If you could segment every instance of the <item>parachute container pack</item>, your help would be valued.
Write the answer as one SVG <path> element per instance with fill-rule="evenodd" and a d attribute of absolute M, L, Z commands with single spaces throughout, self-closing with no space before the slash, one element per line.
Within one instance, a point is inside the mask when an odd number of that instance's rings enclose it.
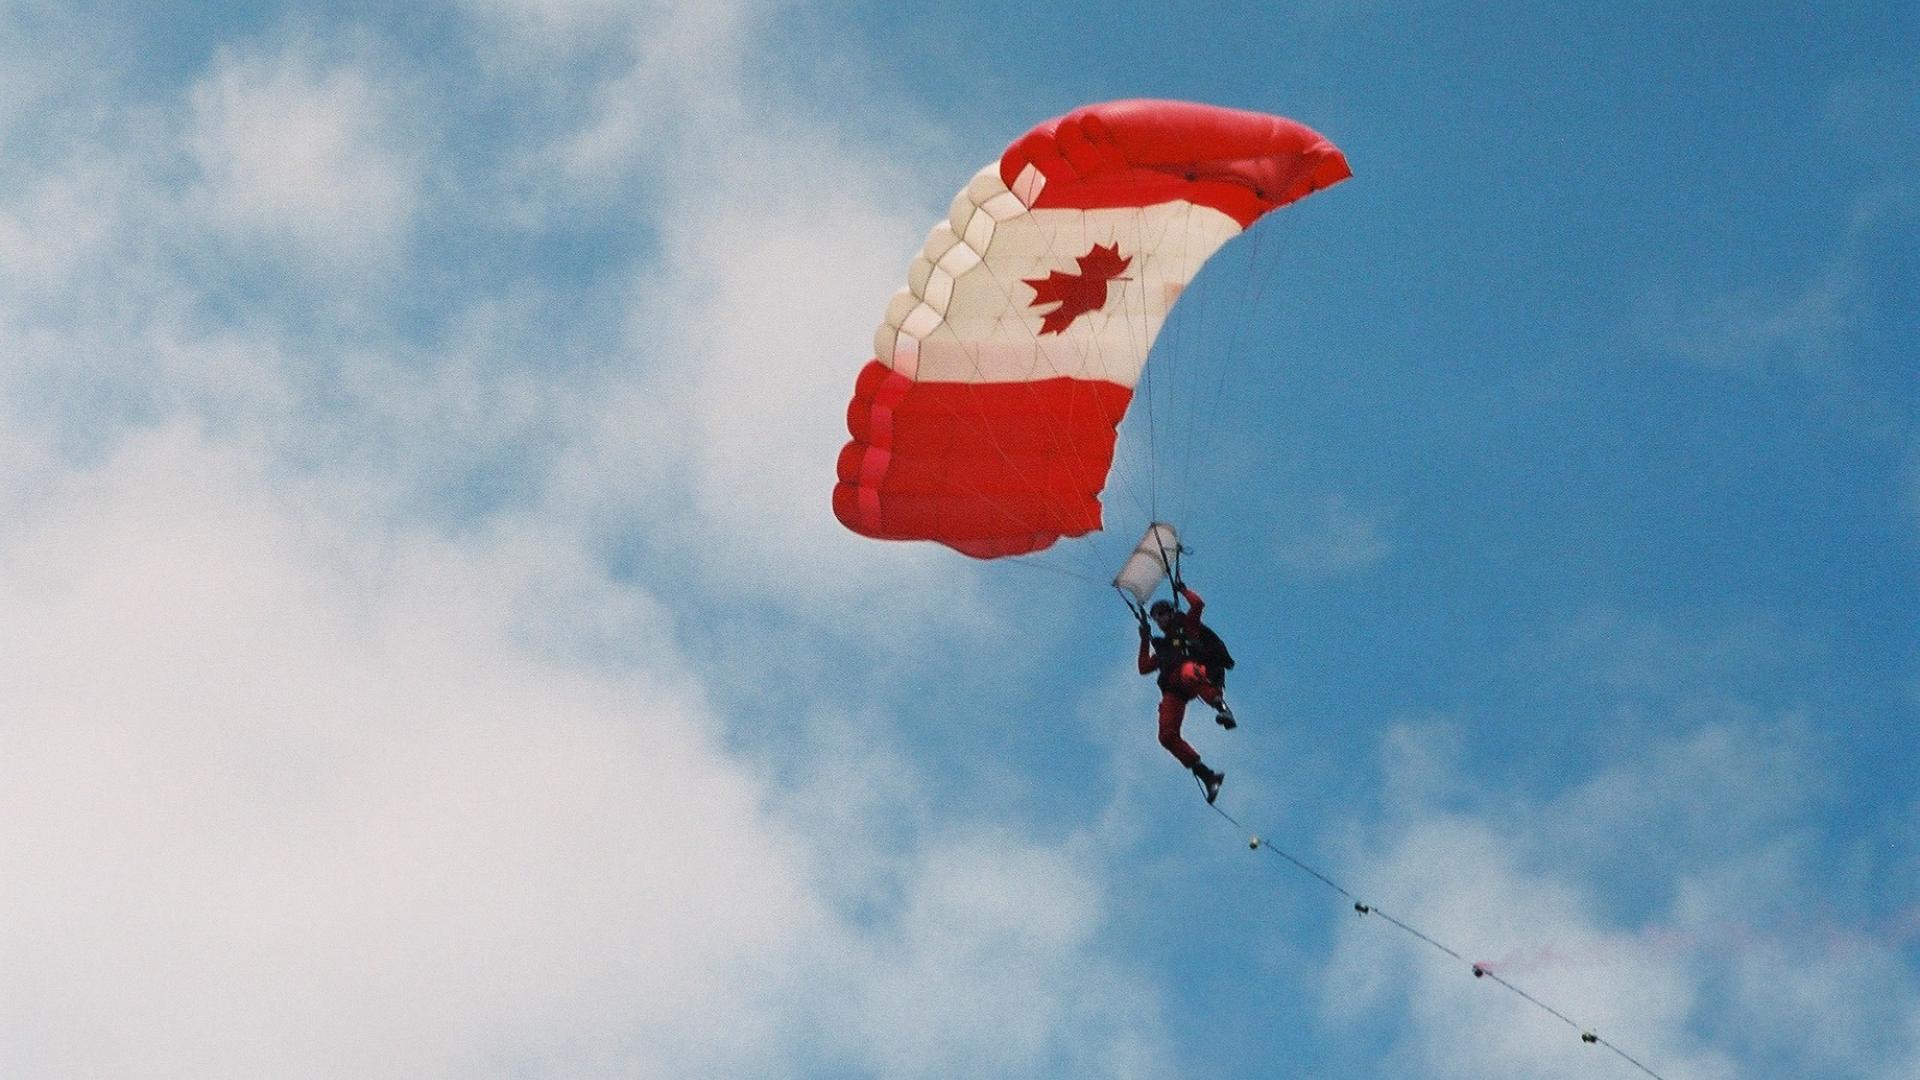
<path fill-rule="evenodd" d="M 1137 547 L 1127 559 L 1111 584 L 1131 596 L 1143 609 L 1162 581 L 1173 573 L 1172 559 L 1180 549 L 1176 528 L 1169 523 L 1157 522 L 1150 526 Z"/>

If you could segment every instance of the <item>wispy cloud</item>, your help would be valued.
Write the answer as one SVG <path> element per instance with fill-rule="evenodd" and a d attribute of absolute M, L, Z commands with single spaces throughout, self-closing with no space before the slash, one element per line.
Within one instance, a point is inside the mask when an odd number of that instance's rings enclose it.
<path fill-rule="evenodd" d="M 1394 546 L 1386 531 L 1384 516 L 1352 506 L 1344 496 L 1334 493 L 1303 506 L 1297 517 L 1276 524 L 1277 555 L 1282 565 L 1297 574 L 1315 577 L 1331 577 L 1354 573 L 1381 562 L 1392 554 Z"/>
<path fill-rule="evenodd" d="M 845 438 L 844 413 L 853 375 L 865 358 L 886 297 L 897 289 L 906 258 L 942 205 L 938 184 L 903 184 L 911 167 L 822 118 L 799 114 L 753 68 L 768 12 L 723 6 L 705 9 L 669 6 L 604 25 L 626 61 L 573 88 L 566 124 L 547 134 L 519 167 L 546 170 L 601 215 L 644 205 L 657 261 L 633 268 L 622 347 L 631 363 L 597 388 L 582 437 L 558 471 L 555 502 L 647 535 L 663 548 L 680 551 L 712 584 L 754 588 L 773 603 L 795 590 L 843 603 L 850 594 L 884 592 L 912 609 L 891 622 L 899 632 L 933 608 L 969 608 L 967 577 L 946 553 L 852 540 L 830 515 L 831 464 Z M 937 589 L 936 580 L 959 584 L 929 603 L 912 599 Z"/>
<path fill-rule="evenodd" d="M 719 755 L 696 696 L 647 672 L 597 679 L 541 662 L 517 648 L 507 630 L 527 602 L 525 571 L 548 561 L 353 528 L 353 507 L 333 508 L 319 490 L 271 494 L 255 462 L 174 431 L 135 441 L 101 469 L 68 480 L 61 495 L 9 536 L 1 651 L 14 678 L 7 711 L 10 752 L 0 787 L 11 810 L 10 978 L 44 1006 L 9 1013 L 8 1071 L 182 1074 L 303 1071 L 444 1075 L 497 1067 L 505 1057 L 639 1038 L 662 1069 L 678 1054 L 760 1056 L 750 1041 L 707 1044 L 698 1034 L 718 1012 L 735 1014 L 740 1032 L 766 1031 L 768 1003 L 738 996 L 728 973 L 798 949 L 823 914 L 809 898 L 782 829 L 756 814 L 758 784 Z"/>
<path fill-rule="evenodd" d="M 5 538 L 0 660 L 12 676 L 0 797 L 8 808 L 10 1001 L 0 1061 L 21 1074 L 89 1072 L 158 1076 L 316 1071 L 360 1075 L 467 1075 L 518 1066 L 553 1075 L 783 1074 L 810 1058 L 860 1061 L 881 1076 L 945 1075 L 982 1061 L 1016 1075 L 1059 1060 L 1153 1076 L 1160 1058 L 1124 969 L 1101 955 L 1098 871 L 1010 836 L 945 829 L 847 917 L 817 879 L 813 842 L 769 808 L 784 802 L 722 750 L 713 716 L 649 601 L 571 556 L 567 541 L 511 534 L 454 543 L 365 521 L 359 494 L 320 483 L 277 488 L 266 462 L 173 428 L 132 440 L 98 469 L 71 475 Z M 581 613 L 625 613 L 620 638 L 647 643 L 644 663 L 582 665 L 562 648 Z M 885 793 L 843 826 L 856 847 L 876 834 L 865 816 L 898 812 Z"/>
<path fill-rule="evenodd" d="M 419 153 L 421 132 L 408 129 L 404 94 L 364 64 L 330 62 L 297 44 L 279 53 L 224 51 L 192 92 L 188 143 L 203 183 L 197 194 L 215 225 L 243 244 L 290 248 L 297 258 L 359 270 L 393 257 L 403 243 L 420 198 L 424 162 Z"/>
<path fill-rule="evenodd" d="M 1485 960 L 1497 941 L 1549 941 L 1605 957 L 1604 963 L 1533 973 L 1516 983 L 1674 1077 L 1735 1077 L 1734 1061 L 1699 1046 L 1684 1030 L 1699 991 L 1682 972 L 1662 965 L 1629 936 L 1607 929 L 1595 914 L 1592 898 L 1550 875 L 1528 870 L 1497 823 L 1439 813 L 1384 838 L 1357 870 L 1363 895 L 1437 939 Z M 1337 1017 L 1359 1000 L 1379 1003 L 1404 994 L 1410 1025 L 1400 1030 L 1390 1063 L 1418 1074 L 1449 1077 L 1564 1077 L 1610 1075 L 1614 1065 L 1597 1061 L 1598 1049 L 1580 1043 L 1577 1030 L 1488 981 L 1473 979 L 1468 966 L 1375 919 L 1359 919 L 1342 927 L 1328 976 L 1328 1011 Z"/>
<path fill-rule="evenodd" d="M 1328 1013 L 1344 1017 L 1356 992 L 1369 1001 L 1405 1000 L 1414 1026 L 1393 1035 L 1395 1060 L 1404 1068 L 1435 1076 L 1634 1076 L 1626 1062 L 1603 1063 L 1568 1025 L 1466 969 L 1477 961 L 1672 1078 L 1754 1075 L 1900 1077 L 1914 1058 L 1920 986 L 1902 960 L 1912 941 L 1900 917 L 1867 922 L 1840 912 L 1885 910 L 1886 902 L 1830 875 L 1824 839 L 1804 825 L 1833 794 L 1833 766 L 1819 716 L 1767 707 L 1748 675 L 1805 657 L 1805 648 L 1770 628 L 1736 625 L 1682 634 L 1656 624 L 1610 615 L 1586 621 L 1559 641 L 1556 676 L 1598 687 L 1604 699 L 1583 722 L 1604 721 L 1616 708 L 1645 714 L 1610 762 L 1548 785 L 1469 770 L 1453 752 L 1460 731 L 1426 722 L 1403 724 L 1385 738 L 1387 795 L 1381 815 L 1360 830 L 1345 873 L 1361 895 L 1463 954 L 1459 962 L 1375 919 L 1343 927 L 1328 975 Z"/>
<path fill-rule="evenodd" d="M 1845 145 L 1832 159 L 1859 172 L 1846 178 L 1854 194 L 1832 223 L 1831 238 L 1799 259 L 1764 265 L 1764 273 L 1729 265 L 1710 269 L 1730 275 L 1716 283 L 1668 283 L 1650 294 L 1634 321 L 1638 342 L 1663 355 L 1743 377 L 1799 380 L 1825 396 L 1869 431 L 1897 432 L 1905 410 L 1884 391 L 1887 373 L 1862 362 L 1861 356 L 1873 354 L 1889 322 L 1900 319 L 1905 299 L 1883 287 L 1886 280 L 1910 280 L 1914 228 L 1920 217 L 1920 190 L 1913 182 L 1914 157 L 1910 141 L 1895 133 L 1911 129 L 1916 118 L 1911 73 L 1863 75 L 1833 86 L 1808 138 L 1835 140 Z M 1829 177 L 1809 177 L 1808 182 L 1825 183 Z"/>
<path fill-rule="evenodd" d="M 615 535 L 696 578 L 712 598 L 871 596 L 893 581 L 931 579 L 924 553 L 854 547 L 832 523 L 826 502 L 846 391 L 923 214 L 879 191 L 885 157 L 772 107 L 729 105 L 754 24 L 685 10 L 533 4 L 487 24 L 498 35 L 546 24 L 557 49 L 639 59 L 592 66 L 578 120 L 466 159 L 452 153 L 441 95 L 398 47 L 365 30 L 235 39 L 136 115 L 56 152 L 0 200 L 0 508 L 0 668 L 9 671 L 0 780 L 8 901 L 0 1070 L 25 1075 L 798 1075 L 821 1063 L 891 1076 L 1078 1071 L 1154 1077 L 1171 1073 L 1150 982 L 1103 940 L 1104 868 L 1072 848 L 962 821 L 924 831 L 913 785 L 885 783 L 887 715 L 863 715 L 858 738 L 830 676 L 782 685 L 799 737 L 783 783 L 735 747 L 703 684 L 716 666 L 683 650 L 678 603 L 604 558 Z M 442 273 L 410 294 L 427 232 L 496 215 L 504 238 L 544 221 L 514 177 L 557 147 L 588 189 L 566 198 L 633 217 L 659 238 L 659 260 L 599 264 L 592 288 L 621 300 L 578 340 L 613 343 L 610 356 L 542 356 L 519 325 L 550 285 Z M 114 113 L 116 89 L 76 71 L 68 90 L 86 111 Z M 888 644 L 927 633 L 905 612 L 854 628 Z M 960 583 L 919 594 L 917 614 L 967 600 Z M 700 124 L 650 121 L 698 104 Z"/>

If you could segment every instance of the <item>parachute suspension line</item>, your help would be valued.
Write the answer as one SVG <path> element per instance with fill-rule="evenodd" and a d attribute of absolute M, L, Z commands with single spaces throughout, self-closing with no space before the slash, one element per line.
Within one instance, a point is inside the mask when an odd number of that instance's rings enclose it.
<path fill-rule="evenodd" d="M 1248 847 L 1255 851 L 1266 850 L 1314 878 L 1349 901 L 1359 916 L 1375 916 L 1458 962 L 1467 964 L 1475 979 L 1490 979 L 1537 1009 L 1557 1019 L 1578 1032 L 1583 1044 L 1602 1046 L 1653 1080 L 1665 1080 L 1661 1075 L 1614 1044 L 1480 963 L 1470 963 L 1456 950 L 1374 905 L 1363 901 L 1331 877 L 1257 834 L 1249 834 Z M 1216 803 L 1210 803 L 1208 807 L 1243 833 L 1247 827 Z"/>
<path fill-rule="evenodd" d="M 1123 282 L 1120 301 L 1113 307 L 1111 317 L 1120 321 L 1128 336 L 1129 354 L 1139 356 L 1142 367 L 1135 380 L 1134 397 L 1145 395 L 1147 399 L 1147 442 L 1144 451 L 1136 444 L 1130 444 L 1131 454 L 1125 463 L 1118 460 L 1119 443 L 1116 443 L 1116 474 L 1121 474 L 1135 507 L 1150 521 L 1158 519 L 1158 469 L 1149 371 L 1144 343 L 1151 345 L 1147 274 L 1151 263 L 1145 254 L 1159 245 L 1146 239 L 1146 216 L 1143 207 L 1133 211 L 1135 234 L 1141 238 L 1141 249 L 1133 256 L 1132 273 L 1118 280 Z M 1145 473 L 1145 502 L 1140 499 L 1138 476 Z M 1110 417 L 1117 432 L 1121 416 Z M 1104 348 L 1103 339 L 1095 337 L 1096 348 Z M 1092 238 L 1083 236 L 1083 243 L 1092 244 Z"/>
<path fill-rule="evenodd" d="M 1213 376 L 1211 389 L 1203 376 L 1195 378 L 1191 389 L 1193 422 L 1189 430 L 1189 454 L 1203 463 L 1213 460 L 1216 454 L 1215 434 L 1225 385 L 1236 372 L 1237 344 L 1246 325 L 1255 313 L 1247 301 L 1246 288 L 1254 269 L 1253 263 L 1241 254 L 1247 247 L 1247 232 L 1258 232 L 1259 221 L 1226 243 L 1231 250 L 1221 268 L 1231 267 L 1235 271 L 1225 278 L 1219 270 L 1209 279 L 1201 299 L 1209 327 L 1226 326 L 1228 335 L 1217 361 L 1211 364 Z M 1239 294 L 1235 296 L 1227 281 L 1238 282 Z M 1223 307 L 1231 314 L 1224 316 L 1214 314 Z"/>
<path fill-rule="evenodd" d="M 1150 356 L 1143 354 L 1141 369 L 1136 381 L 1138 394 L 1145 399 L 1146 415 L 1148 490 L 1148 522 L 1159 520 L 1158 505 L 1159 482 L 1156 431 L 1158 424 L 1155 412 L 1153 370 Z M 1139 313 L 1142 324 L 1138 335 L 1145 338 L 1145 320 L 1149 317 L 1144 280 L 1141 280 Z M 1135 209 L 1135 223 L 1144 223 L 1144 210 Z M 1134 322 L 1130 317 L 1126 322 L 1130 336 L 1135 333 Z"/>
<path fill-rule="evenodd" d="M 1165 333 L 1179 300 L 1169 300 L 1157 333 L 1147 320 L 1148 307 L 1144 305 L 1140 335 L 1160 351 L 1149 350 L 1149 361 L 1160 368 L 1161 415 L 1155 425 L 1160 442 L 1165 445 L 1172 520 L 1185 523 L 1191 476 L 1185 462 L 1177 462 L 1171 453 L 1181 440 L 1182 428 L 1191 428 L 1191 408 L 1184 395 L 1192 376 L 1193 350 L 1189 348 L 1191 335 L 1176 325 L 1172 334 Z M 1172 269 L 1178 281 L 1191 282 L 1194 269 L 1190 248 L 1193 207 L 1190 203 L 1177 221 L 1169 215 L 1153 245 L 1156 251 L 1168 249 L 1167 235 L 1178 229 L 1182 234 L 1170 248 L 1179 252 L 1179 264 Z M 1164 275 L 1161 284 L 1163 296 L 1167 291 Z M 1156 507 L 1155 520 L 1161 519 Z"/>
<path fill-rule="evenodd" d="M 1153 326 L 1154 305 L 1147 300 L 1150 285 L 1142 274 L 1140 320 L 1129 328 L 1147 347 L 1135 349 L 1143 357 L 1142 390 L 1147 396 L 1150 457 L 1154 468 L 1154 505 L 1150 520 L 1167 520 L 1159 504 L 1159 495 L 1168 495 L 1177 521 L 1184 512 L 1185 477 L 1170 450 L 1176 446 L 1186 411 L 1182 404 L 1182 390 L 1189 377 L 1189 358 L 1178 333 L 1165 334 L 1176 301 L 1169 301 L 1160 312 L 1160 326 Z M 1171 274 L 1177 282 L 1189 280 L 1190 260 L 1184 237 L 1172 247 L 1180 253 L 1180 262 L 1172 265 Z M 1158 253 L 1169 247 L 1166 236 L 1181 226 L 1170 216 L 1161 223 L 1150 247 Z M 1159 290 L 1166 295 L 1169 273 L 1157 261 Z M 1139 232 L 1145 237 L 1149 224 L 1144 208 L 1136 211 Z"/>
<path fill-rule="evenodd" d="M 1007 565 L 1043 571 L 1085 582 L 1095 584 L 1105 583 L 1104 579 L 1095 575 L 1074 570 L 1060 564 L 1046 562 L 1041 557 L 1042 553 L 1030 553 L 1025 555 L 1007 557 L 1003 560 Z"/>
<path fill-rule="evenodd" d="M 1228 245 L 1246 248 L 1245 262 L 1240 275 L 1240 294 L 1237 307 L 1242 317 L 1229 320 L 1230 335 L 1216 373 L 1210 401 L 1203 412 L 1197 400 L 1195 406 L 1196 419 L 1191 433 L 1199 440 L 1202 460 L 1210 456 L 1215 447 L 1215 427 L 1225 400 L 1224 387 L 1242 359 L 1241 348 L 1246 325 L 1257 314 L 1271 277 L 1275 276 L 1276 270 L 1262 270 L 1261 262 L 1264 233 L 1276 223 L 1268 220 L 1256 223 Z M 1204 388 L 1196 387 L 1196 396 L 1205 394 Z M 1206 298 L 1210 303 L 1213 298 L 1210 290 Z"/>
<path fill-rule="evenodd" d="M 1190 460 L 1197 458 L 1204 462 L 1212 457 L 1213 426 L 1217 418 L 1219 396 L 1218 389 L 1224 387 L 1233 358 L 1231 339 L 1211 366 L 1215 392 L 1211 399 L 1212 407 L 1203 410 L 1202 406 L 1209 400 L 1203 378 L 1193 387 L 1192 420 L 1187 432 L 1187 455 Z M 1244 249 L 1245 232 L 1226 245 L 1232 250 L 1219 252 L 1216 256 L 1225 267 L 1231 260 L 1234 271 L 1227 279 L 1241 283 L 1241 302 L 1236 309 L 1239 317 L 1226 320 L 1237 338 L 1238 327 L 1249 317 L 1243 300 L 1248 268 L 1238 262 Z M 1216 293 L 1228 289 L 1216 272 L 1194 299 L 1201 309 L 1205 327 L 1215 327 Z"/>
<path fill-rule="evenodd" d="M 1195 486 L 1193 471 L 1195 441 L 1202 422 L 1199 410 L 1199 383 L 1190 376 L 1189 399 L 1184 409 L 1186 419 L 1180 490 L 1179 516 L 1182 522 L 1189 521 Z M 1195 300 L 1199 307 L 1199 317 L 1182 317 L 1175 333 L 1183 340 L 1181 347 L 1195 369 L 1194 377 L 1206 368 L 1197 355 L 1204 344 L 1206 328 L 1217 325 L 1212 285 L 1203 283 Z M 1191 241 L 1193 230 L 1194 207 L 1190 204 L 1184 215 L 1187 242 Z M 1190 288 L 1199 272 L 1198 267 L 1182 267 Z"/>
<path fill-rule="evenodd" d="M 1149 466 L 1149 521 L 1161 519 L 1166 492 L 1164 488 L 1171 463 L 1162 458 L 1165 441 L 1165 427 L 1170 415 L 1167 410 L 1167 394 L 1176 381 L 1176 372 L 1154 355 L 1156 344 L 1150 297 L 1153 287 L 1144 258 L 1140 264 L 1142 268 L 1128 287 L 1123 326 L 1130 348 L 1141 360 L 1136 379 L 1136 395 L 1145 398 L 1147 462 Z M 1131 211 L 1133 232 L 1139 237 L 1142 250 L 1155 252 L 1153 258 L 1158 259 L 1159 237 L 1150 233 L 1146 209 L 1137 207 Z"/>
<path fill-rule="evenodd" d="M 1210 353 L 1215 347 L 1210 337 L 1221 326 L 1236 326 L 1247 317 L 1244 309 L 1223 302 L 1220 280 L 1223 268 L 1229 265 L 1224 263 L 1208 276 L 1203 267 L 1195 267 L 1195 276 L 1202 279 L 1196 298 L 1199 318 L 1191 320 L 1188 335 L 1194 364 L 1187 386 L 1185 445 L 1184 455 L 1191 478 L 1185 490 L 1190 504 L 1203 505 L 1222 494 L 1217 479 L 1219 473 L 1204 443 L 1213 419 L 1201 408 L 1206 400 L 1207 372 L 1221 370 L 1221 361 Z"/>
<path fill-rule="evenodd" d="M 1189 377 L 1188 357 L 1177 334 L 1167 334 L 1167 319 L 1177 300 L 1162 313 L 1163 321 L 1156 336 L 1149 322 L 1142 320 L 1141 333 L 1152 341 L 1148 363 L 1158 369 L 1155 433 L 1163 476 L 1158 489 L 1166 498 L 1167 508 L 1163 511 L 1156 507 L 1156 521 L 1164 514 L 1171 520 L 1181 521 L 1181 504 L 1186 481 L 1176 452 L 1185 418 L 1181 398 L 1183 387 Z M 1182 261 L 1173 272 L 1184 273 L 1186 266 L 1183 240 L 1171 246 L 1181 252 Z M 1170 218 L 1156 246 L 1167 247 L 1166 235 L 1176 227 Z"/>
<path fill-rule="evenodd" d="M 1116 441 L 1112 479 L 1124 483 L 1136 509 L 1151 522 L 1157 515 L 1157 481 L 1155 476 L 1151 423 L 1149 418 L 1147 448 L 1143 452 L 1135 442 L 1126 442 L 1130 452 L 1124 460 L 1120 456 L 1121 443 Z M 1130 350 L 1138 353 L 1141 340 L 1151 340 L 1146 333 L 1146 280 L 1147 260 L 1143 253 L 1154 245 L 1143 244 L 1141 253 L 1136 255 L 1138 272 L 1125 278 L 1115 279 L 1124 282 L 1120 301 L 1114 305 L 1112 318 L 1118 319 L 1126 330 Z M 1135 380 L 1134 397 L 1150 392 L 1150 384 L 1145 383 L 1145 357 L 1142 353 L 1142 370 Z M 1135 230 L 1143 236 L 1143 211 L 1135 209 Z M 1142 473 L 1146 476 L 1146 500 L 1141 501 L 1137 480 Z M 1118 433 L 1120 417 L 1108 417 Z M 1095 337 L 1096 347 L 1103 347 L 1102 339 Z M 1131 298 L 1138 294 L 1138 304 Z"/>

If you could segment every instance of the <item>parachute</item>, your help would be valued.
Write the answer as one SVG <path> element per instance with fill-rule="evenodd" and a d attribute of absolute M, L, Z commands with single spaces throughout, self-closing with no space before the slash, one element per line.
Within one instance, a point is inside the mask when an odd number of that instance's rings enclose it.
<path fill-rule="evenodd" d="M 1184 289 L 1214 252 L 1266 214 L 1351 176 L 1345 156 L 1319 133 L 1281 117 L 1184 102 L 1133 100 L 1087 106 L 1036 126 L 979 173 L 954 197 L 947 220 L 934 226 L 876 333 L 873 356 L 856 379 L 832 502 L 838 520 L 855 533 L 879 539 L 932 540 L 982 560 L 1027 555 L 1103 528 L 1101 502 L 1121 425 L 1159 333 Z M 1253 834 L 1248 848 L 1270 852 L 1343 897 L 1360 916 L 1375 916 L 1578 1031 L 1583 1044 L 1601 1046 L 1655 1080 L 1660 1074 L 1496 972 L 1369 902 L 1266 838 Z M 1174 525 L 1149 513 L 1150 524 L 1111 583 L 1139 614 L 1186 550 Z M 1234 665 L 1223 643 L 1210 632 L 1196 642 L 1196 653 L 1225 669 Z M 1213 800 L 1218 781 L 1207 793 L 1214 812 L 1238 829 L 1242 824 Z"/>
<path fill-rule="evenodd" d="M 1150 350 L 1177 299 L 1210 255 L 1262 216 L 1352 175 L 1342 153 L 1314 130 L 1281 117 L 1186 102 L 1133 100 L 1086 106 L 1035 127 L 971 179 L 930 234 L 875 334 L 874 357 L 859 373 L 846 417 L 850 438 L 839 457 L 833 505 L 837 518 L 854 533 L 881 539 L 932 540 L 982 560 L 1028 554 L 1102 528 L 1101 492 L 1106 485 L 1118 434 Z"/>

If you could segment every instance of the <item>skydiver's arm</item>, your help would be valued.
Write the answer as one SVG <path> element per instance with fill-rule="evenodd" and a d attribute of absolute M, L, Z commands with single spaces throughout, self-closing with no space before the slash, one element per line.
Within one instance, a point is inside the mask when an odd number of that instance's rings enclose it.
<path fill-rule="evenodd" d="M 1154 673 L 1159 667 L 1158 658 L 1152 650 L 1150 639 L 1143 635 L 1140 641 L 1137 664 L 1139 673 L 1145 675 Z"/>
<path fill-rule="evenodd" d="M 1189 606 L 1188 614 L 1191 619 L 1198 620 L 1204 607 L 1204 601 L 1196 592 L 1182 585 L 1180 589 L 1181 594 L 1186 600 Z"/>

